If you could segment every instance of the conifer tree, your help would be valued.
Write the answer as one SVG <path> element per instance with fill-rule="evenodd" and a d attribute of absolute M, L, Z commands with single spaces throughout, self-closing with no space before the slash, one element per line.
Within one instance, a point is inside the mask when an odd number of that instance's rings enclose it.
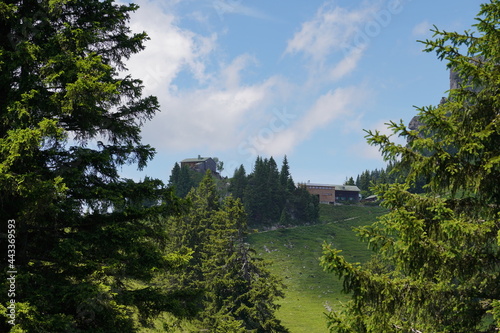
<path fill-rule="evenodd" d="M 277 165 L 273 157 L 270 157 L 267 162 L 268 174 L 266 185 L 266 190 L 268 194 L 268 199 L 266 207 L 266 224 L 270 225 L 275 222 L 279 220 L 283 208 L 285 203 L 285 199 L 284 195 L 285 189 L 281 186 L 280 181 L 280 176 Z"/>
<path fill-rule="evenodd" d="M 270 199 L 267 185 L 268 175 L 268 168 L 266 167 L 267 161 L 258 156 L 255 162 L 253 171 L 248 178 L 248 184 L 244 195 L 245 197 L 245 208 L 252 226 L 260 225 L 265 226 L 265 222 L 267 217 L 266 209 Z"/>
<path fill-rule="evenodd" d="M 141 325 L 137 320 L 146 320 L 160 311 L 168 310 L 175 297 L 147 284 L 158 269 L 167 269 L 169 265 L 163 250 L 166 235 L 156 219 L 157 214 L 168 215 L 179 210 L 178 200 L 157 180 L 149 179 L 139 182 L 122 179 L 117 171 L 123 165 L 136 164 L 141 170 L 154 155 L 154 148 L 141 143 L 140 128 L 144 122 L 150 120 L 160 107 L 154 96 L 142 96 L 142 82 L 124 73 L 126 59 L 144 48 L 145 33 L 132 33 L 127 25 L 130 13 L 139 8 L 133 4 L 118 4 L 108 0 L 26 0 L 22 1 L 0 1 L 0 211 L 2 222 L 1 248 L 6 249 L 6 219 L 15 221 L 15 254 L 11 268 L 16 270 L 16 330 L 30 332 L 130 332 L 138 330 Z M 9 301 L 5 292 L 0 295 L 2 316 Z M 6 333 L 12 326 L 2 317 L 0 330 Z M 133 289 L 124 282 L 133 279 L 138 285 Z M 2 251 L 2 262 L 7 262 L 7 251 Z"/>
<path fill-rule="evenodd" d="M 315 221 L 319 218 L 319 201 L 316 197 L 311 195 L 304 188 L 296 188 L 292 177 L 290 173 L 287 159 L 285 155 L 282 167 L 279 173 L 274 158 L 266 159 L 268 158 L 257 157 L 254 167 L 253 172 L 249 174 L 245 181 L 243 176 L 244 172 L 239 171 L 235 173 L 230 190 L 234 196 L 238 189 L 235 185 L 245 183 L 245 188 L 242 202 L 243 201 L 248 215 L 249 225 L 258 228 L 262 227 L 267 228 L 276 224 L 289 225 L 304 223 L 309 223 Z"/>
<path fill-rule="evenodd" d="M 426 51 L 436 52 L 439 59 L 447 61 L 447 66 L 459 75 L 461 82 L 457 88 L 450 90 L 447 100 L 443 104 L 417 109 L 423 126 L 418 132 L 408 130 L 404 124 L 390 123 L 394 132 L 407 138 L 408 145 L 403 146 L 392 142 L 388 137 L 377 132 L 368 132 L 369 143 L 379 145 L 385 159 L 401 161 L 394 167 L 406 170 L 408 176 L 405 184 L 380 185 L 377 192 L 390 212 L 373 225 L 360 229 L 359 233 L 379 255 L 379 260 L 367 266 L 349 263 L 341 256 L 339 251 L 326 245 L 322 260 L 323 266 L 343 278 L 345 291 L 353 293 L 352 300 L 341 313 L 331 313 L 330 318 L 332 332 L 493 332 L 500 328 L 499 248 L 500 220 L 500 103 L 498 99 L 500 76 L 500 1 L 494 0 L 482 5 L 473 32 L 456 33 L 434 29 L 434 39 L 425 41 Z M 417 194 L 407 191 L 422 175 L 428 180 L 426 194 Z"/>
<path fill-rule="evenodd" d="M 178 181 L 175 185 L 177 195 L 183 198 L 187 195 L 192 188 L 196 186 L 196 182 L 194 180 L 192 176 L 192 173 L 196 173 L 190 170 L 188 166 L 182 166 L 180 169 L 179 177 Z"/>
<path fill-rule="evenodd" d="M 180 175 L 181 170 L 179 164 L 176 162 L 171 172 L 171 174 L 169 177 L 169 179 L 168 186 L 174 186 L 179 183 Z"/>
<path fill-rule="evenodd" d="M 290 173 L 290 170 L 287 158 L 285 154 L 283 161 L 280 173 L 280 183 L 282 187 L 283 188 L 284 188 L 286 192 L 291 193 L 295 190 L 295 184 L 292 177 Z"/>
<path fill-rule="evenodd" d="M 203 177 L 203 174 L 196 171 L 190 169 L 187 165 L 181 166 L 176 162 L 171 172 L 168 185 L 171 188 L 175 191 L 175 195 L 184 199 L 192 188 L 196 187 Z"/>
<path fill-rule="evenodd" d="M 230 182 L 230 185 L 229 190 L 233 196 L 233 197 L 238 198 L 243 201 L 245 191 L 248 181 L 245 169 L 243 165 L 239 165 L 241 166 L 239 168 L 235 170 L 234 174 Z"/>
<path fill-rule="evenodd" d="M 246 332 L 250 330 L 257 332 L 288 332 L 275 317 L 274 313 L 277 308 L 276 299 L 283 297 L 281 282 L 269 272 L 264 264 L 255 258 L 253 253 L 244 242 L 247 227 L 244 209 L 240 201 L 230 196 L 222 200 L 217 193 L 213 178 L 207 173 L 198 188 L 192 190 L 187 197 L 193 205 L 185 215 L 170 219 L 172 240 L 171 244 L 178 248 L 188 248 L 192 253 L 192 259 L 182 274 L 173 274 L 171 278 L 174 283 L 181 284 L 183 288 L 203 290 L 203 299 L 198 326 L 211 332 Z"/>
<path fill-rule="evenodd" d="M 345 180 L 344 185 L 356 185 L 355 181 L 354 181 L 353 177 L 350 177 L 348 180 L 346 177 L 346 182 Z"/>

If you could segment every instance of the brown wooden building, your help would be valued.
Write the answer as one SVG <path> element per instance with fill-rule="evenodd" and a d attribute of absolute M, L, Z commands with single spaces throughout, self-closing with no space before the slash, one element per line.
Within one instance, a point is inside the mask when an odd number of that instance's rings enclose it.
<path fill-rule="evenodd" d="M 319 184 L 307 183 L 305 184 L 304 184 L 308 192 L 313 195 L 317 195 L 319 198 L 320 203 L 328 203 L 332 204 L 335 203 L 335 186 L 333 185 Z"/>
<path fill-rule="evenodd" d="M 322 184 L 310 183 L 309 182 L 304 184 L 298 184 L 304 186 L 305 186 L 309 193 L 318 196 L 320 203 L 324 203 L 333 204 L 341 202 L 350 202 L 352 203 L 359 202 L 360 196 L 360 190 L 357 186 L 343 185 Z"/>

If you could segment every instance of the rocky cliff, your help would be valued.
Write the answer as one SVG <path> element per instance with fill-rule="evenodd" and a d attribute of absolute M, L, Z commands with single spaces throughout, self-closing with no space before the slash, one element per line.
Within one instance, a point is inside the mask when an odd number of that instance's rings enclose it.
<path fill-rule="evenodd" d="M 452 89 L 456 89 L 458 88 L 461 81 L 462 81 L 459 77 L 456 72 L 452 71 L 450 71 L 450 82 L 449 87 L 450 85 L 450 90 Z M 419 119 L 421 117 L 417 116 L 414 116 L 410 121 L 407 127 L 411 130 L 418 130 L 418 128 L 422 126 L 422 124 Z M 440 103 L 438 104 L 442 104 L 445 103 L 447 99 L 444 97 L 442 97 Z"/>

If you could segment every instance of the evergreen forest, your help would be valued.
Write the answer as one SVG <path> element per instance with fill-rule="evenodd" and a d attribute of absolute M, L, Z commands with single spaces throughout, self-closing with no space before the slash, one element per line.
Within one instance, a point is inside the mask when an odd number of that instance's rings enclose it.
<path fill-rule="evenodd" d="M 319 200 L 317 196 L 312 195 L 304 188 L 295 184 L 291 175 L 287 157 L 285 156 L 281 167 L 279 171 L 275 161 L 272 156 L 268 159 L 259 157 L 256 160 L 253 171 L 247 175 L 243 165 L 236 169 L 230 183 L 229 192 L 235 197 L 241 199 L 248 215 L 248 222 L 251 227 L 263 229 L 278 225 L 283 226 L 299 225 L 317 222 L 319 215 Z"/>
<path fill-rule="evenodd" d="M 296 185 L 291 175 L 287 157 L 285 155 L 280 170 L 273 157 L 265 158 L 258 156 L 252 172 L 247 175 L 245 168 L 242 164 L 235 170 L 232 179 L 220 179 L 214 178 L 219 192 L 240 199 L 244 206 L 247 216 L 249 227 L 262 230 L 280 226 L 287 226 L 300 225 L 317 222 L 319 217 L 319 201 L 317 196 L 312 195 L 303 187 Z M 173 189 L 178 196 L 185 197 L 190 189 L 197 186 L 201 180 L 199 172 L 193 170 L 186 166 L 181 167 L 176 162 L 170 176 L 168 185 Z"/>

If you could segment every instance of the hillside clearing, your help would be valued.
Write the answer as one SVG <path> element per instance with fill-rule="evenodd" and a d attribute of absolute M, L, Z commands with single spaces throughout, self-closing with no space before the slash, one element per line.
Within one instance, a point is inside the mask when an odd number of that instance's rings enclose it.
<path fill-rule="evenodd" d="M 341 283 L 335 275 L 323 271 L 319 264 L 319 258 L 322 254 L 321 246 L 324 242 L 331 243 L 338 249 L 342 249 L 345 256 L 348 261 L 364 262 L 370 258 L 371 251 L 367 249 L 367 245 L 359 241 L 351 228 L 369 224 L 386 211 L 382 208 L 370 206 L 340 206 L 320 205 L 320 222 L 314 225 L 294 227 L 263 232 L 250 235 L 248 239 L 251 247 L 255 249 L 259 257 L 271 261 L 270 270 L 281 277 L 287 286 L 285 299 L 281 301 L 281 307 L 277 315 L 293 333 L 310 332 L 327 332 L 326 323 L 324 313 L 332 309 L 338 309 L 349 297 L 341 292 L 342 287 Z"/>

